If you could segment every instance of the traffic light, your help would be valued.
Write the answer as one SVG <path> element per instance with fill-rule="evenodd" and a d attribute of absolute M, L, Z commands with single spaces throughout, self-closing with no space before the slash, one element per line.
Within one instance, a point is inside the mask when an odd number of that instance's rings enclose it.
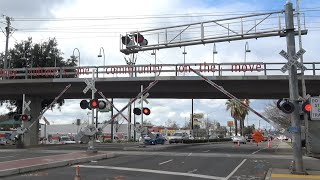
<path fill-rule="evenodd" d="M 144 107 L 142 110 L 142 112 L 140 108 L 135 108 L 133 109 L 133 113 L 136 115 L 141 115 L 141 113 L 146 114 L 144 115 L 149 115 L 151 112 L 149 108 Z"/>
<path fill-rule="evenodd" d="M 107 107 L 107 103 L 104 101 L 96 99 L 92 99 L 88 102 L 87 100 L 82 100 L 80 103 L 81 110 L 82 109 L 105 109 Z"/>
<path fill-rule="evenodd" d="M 144 107 L 143 110 L 143 114 L 148 115 L 151 113 L 149 108 Z"/>
<path fill-rule="evenodd" d="M 82 100 L 80 103 L 80 107 L 83 109 L 105 109 L 107 104 L 105 103 L 107 102 L 100 100 L 96 99 L 92 99 L 88 102 L 87 100 Z"/>
<path fill-rule="evenodd" d="M 292 113 L 295 109 L 294 106 L 294 104 L 287 100 L 281 104 L 281 103 L 283 100 L 284 99 L 279 99 L 277 103 L 277 107 L 285 113 L 288 114 Z"/>
<path fill-rule="evenodd" d="M 148 43 L 147 39 L 143 38 L 145 37 L 139 33 L 133 35 L 136 42 L 141 46 L 149 45 L 148 44 Z"/>
<path fill-rule="evenodd" d="M 302 104 L 302 110 L 306 113 L 310 113 L 311 109 L 311 105 L 308 100 L 306 101 Z"/>
<path fill-rule="evenodd" d="M 31 121 L 32 117 L 29 115 L 24 115 L 26 114 L 20 115 L 21 114 L 17 114 L 15 115 L 14 116 L 14 120 L 17 121 L 21 120 L 22 121 Z"/>
<path fill-rule="evenodd" d="M 24 121 L 31 121 L 31 116 L 29 115 L 24 115 L 26 114 L 22 115 L 21 116 L 21 120 Z"/>
<path fill-rule="evenodd" d="M 143 38 L 145 37 L 139 33 L 135 33 L 137 34 L 132 34 L 124 36 L 121 37 L 121 40 L 122 44 L 127 45 L 125 46 L 132 45 L 136 44 L 133 42 L 137 42 L 140 46 L 144 46 L 148 45 L 148 43 L 147 39 Z"/>
<path fill-rule="evenodd" d="M 306 100 L 306 101 L 302 103 L 301 107 L 302 113 L 300 115 L 300 120 L 304 120 L 304 113 L 306 113 L 308 117 L 308 120 L 312 120 L 310 118 L 311 105 L 309 101 L 310 100 Z"/>

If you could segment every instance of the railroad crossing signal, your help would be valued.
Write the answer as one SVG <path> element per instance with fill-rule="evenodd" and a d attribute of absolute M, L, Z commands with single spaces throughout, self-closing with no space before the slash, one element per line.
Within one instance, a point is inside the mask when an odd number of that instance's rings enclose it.
<path fill-rule="evenodd" d="M 142 109 L 142 112 L 140 108 L 135 108 L 133 109 L 133 113 L 136 115 L 141 115 L 141 113 L 145 114 L 146 115 L 150 115 L 151 112 L 149 108 L 145 107 Z"/>
<path fill-rule="evenodd" d="M 142 100 L 148 104 L 150 102 L 147 101 L 147 97 L 151 94 L 147 93 L 143 96 L 142 95 Z M 141 102 L 141 98 L 138 103 L 140 104 Z"/>
<path fill-rule="evenodd" d="M 90 79 L 86 79 L 84 80 L 87 85 L 85 89 L 84 88 L 83 92 L 85 95 L 90 88 L 94 93 L 98 90 L 95 88 L 95 80 L 94 79 L 88 80 Z"/>
<path fill-rule="evenodd" d="M 91 99 L 90 101 L 84 100 L 83 99 L 80 103 L 80 107 L 83 109 L 105 109 L 107 105 L 108 104 L 104 101 L 96 99 Z"/>
<path fill-rule="evenodd" d="M 24 101 L 23 104 L 23 112 L 25 112 L 25 110 L 31 111 L 30 106 L 29 106 L 31 102 L 30 100 L 27 102 Z"/>
<path fill-rule="evenodd" d="M 292 65 L 298 66 L 296 67 L 302 70 L 300 71 L 305 71 L 307 68 L 301 63 L 297 61 L 306 51 L 304 49 L 300 49 L 294 56 L 290 58 L 289 54 L 287 54 L 283 49 L 279 54 L 282 56 L 286 59 L 288 60 L 288 64 L 287 62 L 281 69 L 281 70 L 284 74 Z"/>
<path fill-rule="evenodd" d="M 14 116 L 14 120 L 17 121 L 21 120 L 22 121 L 31 121 L 31 119 L 32 119 L 30 115 L 21 114 L 17 114 L 15 115 Z"/>
<path fill-rule="evenodd" d="M 285 100 L 285 103 L 284 101 L 281 105 L 281 103 L 283 100 L 284 99 L 279 99 L 277 103 L 277 107 L 282 111 L 287 114 L 289 114 L 293 112 L 295 108 L 293 102 L 292 104 L 289 100 Z"/>

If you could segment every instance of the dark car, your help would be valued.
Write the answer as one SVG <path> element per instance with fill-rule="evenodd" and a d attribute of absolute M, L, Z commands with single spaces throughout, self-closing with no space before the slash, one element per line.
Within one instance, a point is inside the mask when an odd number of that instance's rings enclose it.
<path fill-rule="evenodd" d="M 151 145 L 162 144 L 162 145 L 164 144 L 166 140 L 165 139 L 162 135 L 158 134 L 156 134 L 156 136 L 155 134 L 153 138 L 152 138 L 148 136 L 144 138 L 144 144 Z"/>
<path fill-rule="evenodd" d="M 247 137 L 247 142 L 251 142 L 253 140 L 252 135 L 253 134 L 249 134 Z"/>

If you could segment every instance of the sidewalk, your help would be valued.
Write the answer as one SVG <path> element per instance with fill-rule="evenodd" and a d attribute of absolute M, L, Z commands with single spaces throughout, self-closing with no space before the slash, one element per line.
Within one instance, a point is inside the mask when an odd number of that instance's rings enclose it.
<path fill-rule="evenodd" d="M 297 180 L 316 179 L 320 179 L 320 160 L 309 157 L 303 157 L 304 158 L 303 163 L 304 168 L 306 171 L 307 175 L 302 175 L 292 174 L 290 169 L 288 169 L 270 168 L 267 174 L 265 179 L 268 180 Z M 282 152 L 280 153 L 286 152 L 292 154 L 292 148 L 288 143 L 284 141 L 279 143 L 275 150 L 275 152 Z M 306 160 L 308 158 L 310 161 Z"/>
<path fill-rule="evenodd" d="M 90 161 L 103 159 L 115 157 L 113 153 L 103 153 L 97 152 L 99 153 L 83 152 L 74 152 L 76 153 L 71 153 L 55 155 L 38 157 L 32 158 L 21 159 L 17 160 L 0 162 L 0 177 L 12 175 L 29 172 L 39 170 L 70 165 L 79 163 L 90 162 Z"/>

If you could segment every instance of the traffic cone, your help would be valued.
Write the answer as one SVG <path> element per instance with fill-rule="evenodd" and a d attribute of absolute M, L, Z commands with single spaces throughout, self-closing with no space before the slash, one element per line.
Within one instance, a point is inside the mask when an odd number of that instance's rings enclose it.
<path fill-rule="evenodd" d="M 270 150 L 271 145 L 270 147 L 270 140 L 268 140 L 268 147 Z"/>
<path fill-rule="evenodd" d="M 78 165 L 76 168 L 76 174 L 74 178 L 74 180 L 81 180 L 79 172 L 80 171 L 80 167 Z"/>

